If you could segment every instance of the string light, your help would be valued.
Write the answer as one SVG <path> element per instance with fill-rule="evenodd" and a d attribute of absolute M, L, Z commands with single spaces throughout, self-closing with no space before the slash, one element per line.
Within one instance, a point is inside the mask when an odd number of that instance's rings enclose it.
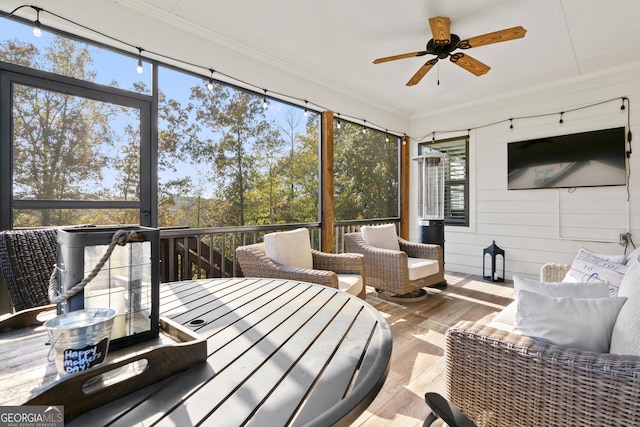
<path fill-rule="evenodd" d="M 341 128 L 341 124 L 340 115 L 341 114 L 337 113 L 337 126 L 336 124 L 338 131 Z"/>
<path fill-rule="evenodd" d="M 559 124 L 562 125 L 564 124 L 563 116 L 564 112 L 560 112 L 560 115 Z"/>
<path fill-rule="evenodd" d="M 35 6 L 31 6 L 32 8 L 36 10 L 36 20 L 34 21 L 33 34 L 36 37 L 40 37 L 42 36 L 42 32 L 41 25 L 39 18 L 39 13 L 43 9 Z"/>
<path fill-rule="evenodd" d="M 307 107 L 308 101 L 305 100 L 304 116 L 307 117 L 308 115 L 308 111 Z"/>
<path fill-rule="evenodd" d="M 131 48 L 137 48 L 133 44 L 90 28 L 55 13 L 50 12 L 45 9 L 30 5 L 21 5 L 3 17 L 11 17 L 19 10 L 26 7 L 29 7 L 36 11 L 36 18 L 33 31 L 35 36 L 39 37 L 42 33 L 39 17 L 39 11 L 45 11 L 66 22 L 90 31 L 98 35 Z M 153 55 L 189 66 L 194 67 L 211 70 L 201 65 L 189 62 L 160 53 L 148 51 Z M 236 82 L 257 89 L 258 91 L 259 87 L 248 82 L 218 71 L 217 73 Z M 575 111 L 596 106 L 616 100 L 620 98 L 615 98 L 576 108 L 568 111 Z M 142 62 L 142 48 L 137 47 L 139 54 L 137 70 L 139 73 L 143 73 Z M 282 93 L 272 92 L 276 95 L 299 101 L 304 101 L 306 106 L 308 101 Z M 629 110 L 624 103 L 630 104 L 628 97 L 621 97 L 621 100 L 620 111 Z M 500 119 L 500 121 L 489 123 L 475 127 L 474 129 L 482 128 L 495 125 L 505 121 Z M 547 113 L 537 115 L 518 117 L 519 119 L 549 116 L 554 113 Z M 263 89 L 265 93 L 263 108 L 267 109 L 268 103 L 266 96 L 267 90 Z M 332 110 L 319 104 L 313 103 L 321 110 L 331 111 Z M 509 118 L 510 129 L 514 129 L 513 122 L 514 118 Z M 426 136 L 418 139 L 407 136 L 407 138 L 422 142 Z M 341 123 L 339 119 L 337 121 L 337 128 L 340 129 Z M 629 129 L 628 134 L 629 143 L 631 139 L 631 133 Z M 456 130 L 449 130 L 445 132 L 456 132 Z M 383 128 L 377 125 L 372 125 L 381 129 Z M 359 118 L 348 116 L 355 120 Z M 433 137 L 435 140 L 435 131 Z"/>
<path fill-rule="evenodd" d="M 142 53 L 143 49 L 139 47 L 138 46 L 139 56 L 137 64 L 137 69 L 136 69 L 138 74 L 142 74 L 143 72 L 142 57 Z"/>
<path fill-rule="evenodd" d="M 208 82 L 207 85 L 208 90 L 213 90 L 214 86 L 213 77 L 214 71 L 213 69 L 209 69 L 210 73 L 211 74 Z"/>
<path fill-rule="evenodd" d="M 265 96 L 264 95 L 263 101 L 262 108 L 266 110 L 268 107 L 268 103 L 266 95 L 267 95 L 267 89 L 263 89 Z"/>
<path fill-rule="evenodd" d="M 366 127 L 367 121 L 365 120 L 363 120 L 363 124 L 362 133 L 365 134 L 367 133 L 367 129 Z"/>
<path fill-rule="evenodd" d="M 388 144 L 389 140 L 389 136 L 388 131 L 389 130 L 385 129 L 385 142 L 387 142 Z"/>

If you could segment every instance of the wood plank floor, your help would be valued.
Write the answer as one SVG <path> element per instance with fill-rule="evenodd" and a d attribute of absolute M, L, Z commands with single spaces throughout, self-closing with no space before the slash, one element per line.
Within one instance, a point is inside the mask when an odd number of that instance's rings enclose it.
<path fill-rule="evenodd" d="M 495 314 L 513 301 L 513 283 L 509 281 L 503 283 L 483 281 L 481 277 L 448 272 L 445 276 L 448 286 L 442 289 L 429 289 L 430 296 L 422 302 L 399 304 L 383 300 L 377 297 L 374 289 L 368 289 L 367 301 L 381 312 L 389 324 L 393 335 L 393 349 L 390 372 L 383 387 L 366 412 L 365 411 L 351 426 L 392 426 L 403 427 L 422 426 L 429 410 L 424 400 L 424 394 L 428 391 L 445 393 L 444 372 L 444 335 L 447 329 L 461 320 L 469 320 L 489 323 Z"/>

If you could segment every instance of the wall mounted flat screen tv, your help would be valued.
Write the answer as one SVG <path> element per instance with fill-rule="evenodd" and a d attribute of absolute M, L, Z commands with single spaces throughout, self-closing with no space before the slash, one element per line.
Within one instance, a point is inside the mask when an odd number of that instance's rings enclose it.
<path fill-rule="evenodd" d="M 515 142 L 508 144 L 508 190 L 524 189 L 584 187 L 626 185 L 625 159 L 626 155 L 625 136 L 625 127 L 616 128 Z"/>

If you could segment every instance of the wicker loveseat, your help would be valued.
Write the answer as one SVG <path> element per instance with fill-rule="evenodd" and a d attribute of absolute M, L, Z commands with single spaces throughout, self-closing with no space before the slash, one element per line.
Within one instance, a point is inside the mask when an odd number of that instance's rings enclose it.
<path fill-rule="evenodd" d="M 451 328 L 446 334 L 446 366 L 447 392 L 449 399 L 480 426 L 640 426 L 640 356 L 584 351 L 552 344 L 478 323 L 463 321 Z M 541 281 L 561 281 L 570 266 L 550 264 L 542 268 Z M 632 294 L 623 307 L 637 312 L 637 299 L 632 302 Z M 633 282 L 640 288 L 639 269 L 636 265 Z M 615 322 L 621 322 L 622 311 Z M 636 337 L 635 346 L 640 343 Z"/>

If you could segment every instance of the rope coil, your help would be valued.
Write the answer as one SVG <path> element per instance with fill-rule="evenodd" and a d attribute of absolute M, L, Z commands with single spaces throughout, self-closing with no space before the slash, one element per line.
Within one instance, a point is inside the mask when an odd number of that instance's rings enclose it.
<path fill-rule="evenodd" d="M 65 301 L 74 295 L 82 291 L 91 280 L 96 277 L 105 264 L 109 259 L 116 246 L 124 246 L 131 241 L 140 241 L 138 232 L 134 230 L 129 231 L 121 229 L 115 232 L 107 249 L 102 257 L 88 276 L 87 276 L 79 283 L 61 293 L 58 292 L 57 273 L 59 267 L 55 265 L 49 280 L 49 285 L 48 292 L 50 302 L 57 304 Z"/>

